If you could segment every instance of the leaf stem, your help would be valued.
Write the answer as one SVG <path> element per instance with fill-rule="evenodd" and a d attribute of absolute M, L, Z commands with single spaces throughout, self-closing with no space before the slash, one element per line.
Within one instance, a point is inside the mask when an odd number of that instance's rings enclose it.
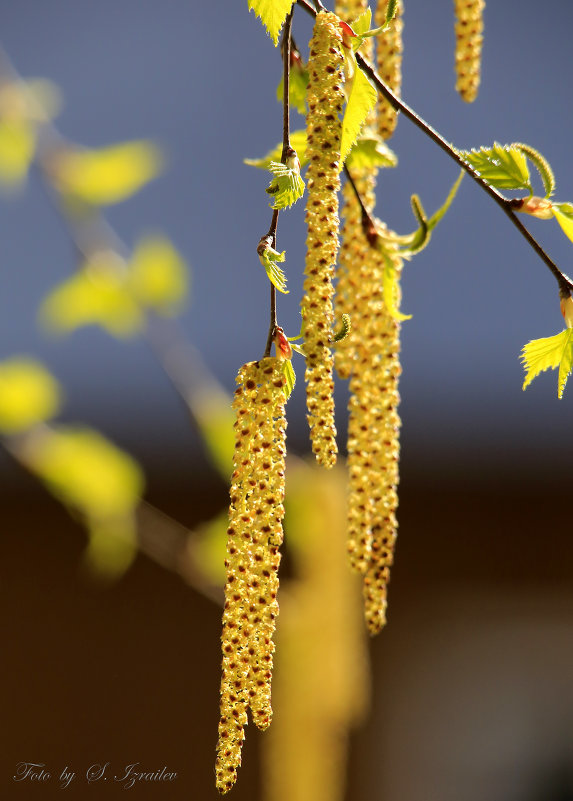
<path fill-rule="evenodd" d="M 290 68 L 292 23 L 294 10 L 294 3 L 284 23 L 282 43 L 281 43 L 283 62 L 283 144 L 281 161 L 285 164 L 291 148 L 290 141 L 290 111 L 289 107 L 290 91 Z M 270 355 L 273 340 L 277 327 L 276 290 L 271 281 L 270 298 L 270 321 L 264 354 L 264 358 Z M 276 250 L 276 243 L 279 209 L 274 209 L 267 237 L 271 237 L 271 247 Z"/>
<path fill-rule="evenodd" d="M 573 290 L 573 280 L 561 271 L 538 242 L 518 218 L 512 206 L 512 201 L 504 196 L 482 178 L 460 154 L 453 145 L 447 142 L 438 132 L 403 101 L 394 94 L 379 76 L 374 68 L 361 54 L 357 52 L 356 59 L 359 66 L 375 85 L 378 90 L 396 110 L 401 112 L 446 153 L 493 199 L 535 251 L 548 268 L 557 281 L 561 295 L 569 295 Z M 316 16 L 317 11 L 305 0 L 297 0 L 297 4 L 312 16 Z"/>

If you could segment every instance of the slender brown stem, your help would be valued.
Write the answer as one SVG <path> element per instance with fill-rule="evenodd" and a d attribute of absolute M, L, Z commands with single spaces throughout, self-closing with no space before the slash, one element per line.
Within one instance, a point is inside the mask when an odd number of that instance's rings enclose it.
<path fill-rule="evenodd" d="M 364 57 L 357 53 L 356 57 L 358 65 L 374 84 L 380 92 L 396 110 L 402 113 L 447 154 L 493 199 L 535 251 L 551 272 L 558 282 L 560 294 L 567 296 L 573 291 L 573 280 L 561 271 L 517 216 L 512 206 L 512 201 L 506 198 L 479 175 L 455 148 L 403 101 L 393 93 L 380 77 L 374 68 Z M 312 16 L 316 16 L 316 11 L 307 0 L 297 0 L 297 4 Z"/>
<path fill-rule="evenodd" d="M 294 8 L 294 4 L 285 21 L 283 32 L 282 45 L 283 69 L 283 144 L 281 161 L 285 164 L 291 150 L 290 139 L 290 107 L 289 103 L 290 87 L 290 68 L 292 23 Z M 270 320 L 265 349 L 264 358 L 270 355 L 273 340 L 277 326 L 276 289 L 271 281 L 270 298 Z M 267 237 L 272 248 L 276 250 L 276 243 L 279 209 L 274 209 Z"/>

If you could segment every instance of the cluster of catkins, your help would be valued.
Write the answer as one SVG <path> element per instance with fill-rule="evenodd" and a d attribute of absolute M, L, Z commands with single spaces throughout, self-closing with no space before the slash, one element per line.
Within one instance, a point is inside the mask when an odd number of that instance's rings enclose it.
<path fill-rule="evenodd" d="M 352 76 L 346 74 L 344 48 L 350 46 L 339 21 L 351 22 L 367 9 L 366 0 L 336 0 L 336 14 L 323 11 L 317 14 L 309 53 L 307 101 L 307 250 L 301 314 L 306 368 L 307 411 L 313 452 L 321 465 L 332 468 L 338 456 L 334 420 L 333 369 L 350 381 L 347 514 L 348 550 L 352 568 L 362 575 L 366 623 L 372 635 L 386 623 L 386 595 L 397 530 L 396 522 L 400 419 L 398 413 L 400 364 L 399 277 L 403 264 L 396 235 L 374 216 L 377 167 L 353 169 L 353 181 L 362 199 L 363 210 L 350 183 L 345 184 L 340 256 L 339 252 L 339 217 L 341 114 Z M 222 644 L 223 662 L 216 784 L 222 793 L 231 789 L 239 766 L 248 708 L 256 725 L 265 730 L 272 717 L 270 688 L 277 604 L 279 549 L 283 539 L 285 444 L 285 386 L 284 359 L 292 354 L 284 336 L 276 356 L 245 364 L 239 371 L 234 401 L 236 441 L 229 518 Z M 455 0 L 456 17 L 458 88 L 465 100 L 475 99 L 479 80 L 483 0 Z M 377 36 L 377 67 L 386 84 L 399 96 L 401 80 L 402 0 L 398 0 L 397 13 L 386 31 Z M 364 134 L 389 139 L 396 126 L 396 112 L 383 97 L 366 122 Z M 332 326 L 345 315 L 351 318 L 350 334 L 338 343 Z M 375 19 L 378 26 L 384 24 L 390 0 L 380 0 Z M 373 60 L 373 39 L 366 40 L 362 53 Z"/>

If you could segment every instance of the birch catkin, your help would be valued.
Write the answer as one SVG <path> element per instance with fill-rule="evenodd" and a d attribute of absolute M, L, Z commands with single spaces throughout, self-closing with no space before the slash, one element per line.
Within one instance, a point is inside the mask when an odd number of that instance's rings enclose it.
<path fill-rule="evenodd" d="M 333 277 L 338 247 L 338 193 L 340 186 L 339 170 L 341 127 L 339 116 L 343 102 L 343 68 L 342 37 L 337 16 L 327 12 L 321 12 L 317 15 L 310 45 L 307 129 L 307 155 L 309 162 L 307 179 L 308 195 L 306 210 L 307 234 L 307 252 L 305 270 L 304 295 L 301 304 L 306 365 L 307 405 L 312 448 L 319 463 L 327 467 L 335 465 L 337 451 L 333 391 L 333 358 L 330 344 L 333 321 Z"/>
<path fill-rule="evenodd" d="M 456 88 L 463 100 L 470 103 L 477 97 L 480 80 L 483 21 L 484 0 L 454 0 L 456 44 L 455 48 Z"/>
<path fill-rule="evenodd" d="M 383 80 L 396 95 L 400 95 L 402 79 L 402 59 L 403 45 L 402 41 L 403 21 L 403 0 L 398 0 L 396 15 L 391 22 L 388 30 L 377 37 L 377 65 L 378 71 Z M 378 103 L 378 132 L 383 139 L 389 139 L 394 132 L 397 122 L 397 112 L 385 97 L 379 96 Z M 375 15 L 375 24 L 380 27 L 385 23 L 389 0 L 379 0 Z"/>
<path fill-rule="evenodd" d="M 398 380 L 400 374 L 399 351 L 400 324 L 390 314 L 384 302 L 382 292 L 383 274 L 388 258 L 397 272 L 401 270 L 402 260 L 395 244 L 382 224 L 378 222 L 379 243 L 376 248 L 370 247 L 368 258 L 364 261 L 356 288 L 353 332 L 355 336 L 355 355 L 350 383 L 348 438 L 349 487 L 348 492 L 348 550 L 352 567 L 364 575 L 365 616 L 370 633 L 375 634 L 385 623 L 387 585 L 396 537 L 396 521 L 400 419 L 397 410 L 399 401 Z"/>
<path fill-rule="evenodd" d="M 284 378 L 281 359 L 270 357 L 244 365 L 239 372 L 233 406 L 236 413 L 234 467 L 232 479 L 226 562 L 227 575 L 223 619 L 222 648 L 221 713 L 217 751 L 216 782 L 220 792 L 227 792 L 234 784 L 241 761 L 241 750 L 249 706 L 256 726 L 263 729 L 269 726 L 272 714 L 270 689 L 274 648 L 273 637 L 278 607 L 276 598 L 278 588 L 279 548 L 283 540 L 285 444 L 286 421 L 284 415 Z"/>

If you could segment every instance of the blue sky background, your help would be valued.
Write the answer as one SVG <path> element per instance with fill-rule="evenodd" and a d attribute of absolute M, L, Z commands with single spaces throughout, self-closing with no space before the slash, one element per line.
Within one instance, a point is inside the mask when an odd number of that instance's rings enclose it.
<path fill-rule="evenodd" d="M 281 137 L 281 109 L 274 96 L 280 75 L 280 57 L 246 2 L 200 3 L 190 0 L 99 0 L 1 1 L 1 43 L 23 77 L 45 76 L 61 87 L 66 105 L 57 123 L 64 136 L 92 148 L 139 137 L 156 139 L 169 155 L 169 169 L 136 197 L 109 210 L 107 217 L 130 247 L 145 230 L 160 230 L 170 236 L 192 267 L 191 305 L 180 320 L 185 332 L 229 391 L 239 364 L 262 355 L 268 322 L 268 286 L 256 256 L 256 245 L 270 222 L 265 174 L 243 165 L 242 158 L 263 155 Z M 544 374 L 523 394 L 519 350 L 529 339 L 552 335 L 563 328 L 555 282 L 534 253 L 482 191 L 465 178 L 455 204 L 434 235 L 430 246 L 403 269 L 404 310 L 414 315 L 404 326 L 402 400 L 404 459 L 430 478 L 438 467 L 520 475 L 524 469 L 550 480 L 570 453 L 573 385 L 558 402 L 555 373 Z M 531 143 L 550 160 L 557 178 L 557 199 L 573 201 L 573 101 L 569 77 L 573 4 L 564 0 L 504 0 L 487 4 L 483 77 L 477 102 L 466 106 L 454 91 L 452 1 L 406 0 L 403 98 L 460 148 L 516 141 Z M 194 464 L 197 442 L 183 409 L 144 343 L 136 340 L 121 344 L 93 328 L 60 340 L 47 338 L 36 325 L 36 311 L 44 295 L 73 270 L 72 251 L 65 230 L 33 176 L 25 194 L 1 204 L 0 359 L 21 352 L 41 357 L 66 388 L 65 419 L 94 423 L 140 457 Z M 409 198 L 416 191 L 430 213 L 441 203 L 457 174 L 456 166 L 404 118 L 390 144 L 399 156 L 399 166 L 380 175 L 377 213 L 401 234 L 413 228 Z M 301 204 L 280 219 L 278 245 L 286 251 L 290 295 L 280 299 L 279 320 L 291 335 L 298 331 L 304 250 L 303 208 Z M 565 271 L 572 273 L 573 248 L 554 222 L 530 221 L 530 227 Z M 300 380 L 290 405 L 290 433 L 301 448 L 305 440 L 303 362 L 295 363 Z M 295 16 L 295 38 L 305 51 L 312 23 L 300 9 Z M 338 428 L 344 429 L 345 388 L 339 389 Z M 304 124 L 295 114 L 293 128 Z"/>

